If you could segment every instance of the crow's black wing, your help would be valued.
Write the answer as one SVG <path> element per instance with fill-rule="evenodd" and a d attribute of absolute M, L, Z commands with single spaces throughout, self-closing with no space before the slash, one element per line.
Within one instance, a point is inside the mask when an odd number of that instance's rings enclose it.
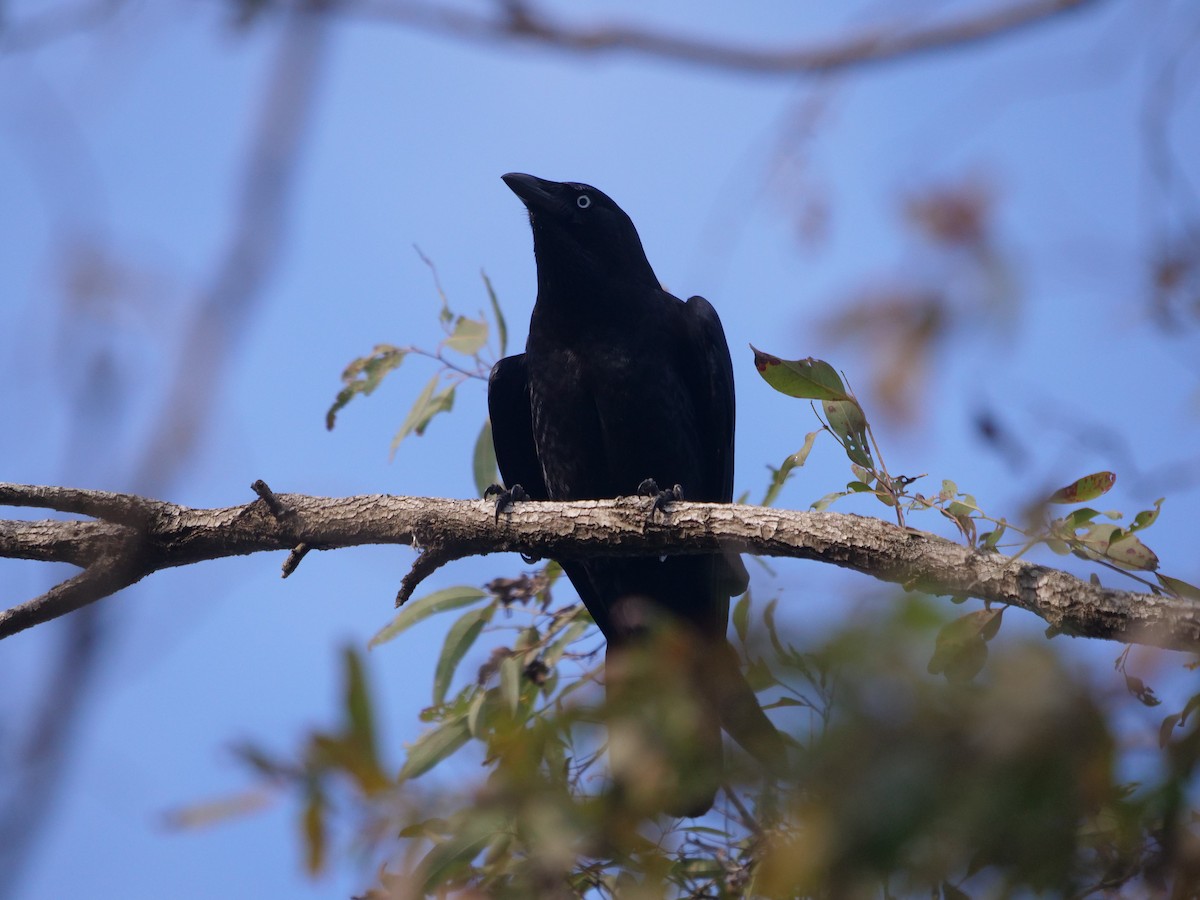
<path fill-rule="evenodd" d="M 511 488 L 517 483 L 524 488 L 529 500 L 550 500 L 545 483 L 534 437 L 525 353 L 500 359 L 494 366 L 489 379 L 488 404 L 497 464 L 506 487 Z M 570 559 L 558 559 L 560 564 L 596 623 L 606 636 L 610 633 L 611 627 L 607 604 L 602 601 L 592 582 L 585 563 Z"/>
<path fill-rule="evenodd" d="M 505 486 L 510 488 L 519 483 L 531 500 L 549 500 L 534 438 L 525 353 L 500 359 L 493 368 L 489 379 L 488 405 L 497 464 Z"/>
<path fill-rule="evenodd" d="M 689 499 L 730 503 L 733 495 L 735 416 L 736 406 L 732 363 L 722 325 L 715 309 L 704 297 L 694 295 L 686 303 L 690 329 L 689 335 L 696 364 L 690 368 L 689 385 L 701 432 L 700 441 L 705 450 L 703 495 L 695 492 Z M 742 594 L 748 585 L 748 574 L 738 554 L 728 553 L 723 556 L 725 566 L 718 566 L 717 580 L 730 597 Z"/>
<path fill-rule="evenodd" d="M 689 337 L 696 364 L 690 368 L 689 385 L 702 432 L 700 438 L 706 450 L 705 490 L 710 494 L 705 500 L 729 502 L 732 498 L 733 484 L 735 401 L 733 369 L 724 332 L 716 311 L 706 299 L 700 296 L 693 296 L 685 303 L 689 321 Z"/>

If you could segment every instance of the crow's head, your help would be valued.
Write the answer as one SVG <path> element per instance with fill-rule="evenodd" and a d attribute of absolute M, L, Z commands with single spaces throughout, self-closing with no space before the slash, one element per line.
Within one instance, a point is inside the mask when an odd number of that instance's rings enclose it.
<path fill-rule="evenodd" d="M 511 190 L 523 201 L 529 213 L 540 277 L 551 275 L 558 277 L 597 279 L 613 279 L 658 285 L 632 221 L 626 213 L 603 192 L 586 184 L 548 181 L 528 174 L 510 173 L 501 177 Z"/>

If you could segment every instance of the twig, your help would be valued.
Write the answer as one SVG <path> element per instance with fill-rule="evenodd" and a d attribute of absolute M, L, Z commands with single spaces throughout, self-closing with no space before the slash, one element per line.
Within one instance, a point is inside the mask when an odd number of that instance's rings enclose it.
<path fill-rule="evenodd" d="M 395 599 L 394 605 L 397 609 L 410 599 L 417 586 L 426 578 L 443 565 L 467 554 L 456 554 L 448 550 L 443 545 L 435 544 L 423 548 L 414 561 L 409 571 L 402 579 L 400 588 Z"/>
<path fill-rule="evenodd" d="M 923 53 L 959 48 L 1002 36 L 1086 7 L 1099 5 L 1102 0 L 1022 0 L 924 27 L 912 27 L 900 20 L 888 28 L 875 27 L 821 44 L 775 48 L 738 45 L 624 24 L 577 26 L 554 20 L 546 11 L 526 2 L 519 5 L 520 15 L 513 15 L 511 6 L 504 6 L 495 14 L 481 13 L 447 4 L 409 0 L 337 0 L 329 5 L 334 12 L 369 20 L 394 23 L 464 39 L 480 41 L 524 40 L 578 53 L 625 52 L 710 68 L 769 74 L 819 74 L 899 59 Z"/>

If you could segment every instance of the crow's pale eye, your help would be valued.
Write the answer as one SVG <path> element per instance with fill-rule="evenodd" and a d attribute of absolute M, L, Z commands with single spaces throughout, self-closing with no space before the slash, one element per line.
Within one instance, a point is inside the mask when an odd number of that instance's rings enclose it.
<path fill-rule="evenodd" d="M 589 208 L 592 202 L 590 196 L 586 194 L 584 194 L 577 197 L 576 204 L 581 209 Z"/>

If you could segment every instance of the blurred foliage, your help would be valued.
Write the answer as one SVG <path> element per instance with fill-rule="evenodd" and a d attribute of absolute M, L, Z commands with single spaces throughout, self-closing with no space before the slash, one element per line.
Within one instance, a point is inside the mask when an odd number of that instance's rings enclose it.
<path fill-rule="evenodd" d="M 176 813 L 176 824 L 192 827 L 258 809 L 267 793 L 295 796 L 303 863 L 314 876 L 351 858 L 374 884 L 363 896 L 377 900 L 431 895 L 473 897 L 842 897 L 1195 896 L 1200 877 L 1194 770 L 1200 757 L 1200 692 L 1157 723 L 1158 757 L 1146 756 L 1153 739 L 1118 723 L 1124 705 L 1158 706 L 1160 700 L 1122 652 L 1116 663 L 1126 700 L 1107 696 L 1043 640 L 998 639 L 1005 609 L 986 608 L 952 618 L 946 603 L 912 592 L 874 616 L 804 640 L 777 627 L 777 598 L 759 606 L 748 592 L 735 603 L 730 621 L 750 682 L 794 746 L 788 779 L 774 783 L 732 747 L 723 791 L 713 811 L 699 819 L 671 820 L 655 812 L 694 775 L 695 756 L 680 738 L 694 732 L 670 634 L 622 663 L 628 691 L 601 691 L 603 640 L 574 596 L 560 603 L 561 569 L 552 561 L 539 569 L 475 586 L 448 587 L 406 604 L 369 645 L 408 640 L 425 619 L 448 620 L 420 735 L 397 760 L 388 759 L 376 736 L 377 707 L 360 653 L 345 649 L 340 724 L 311 732 L 290 755 L 248 743 L 237 750 L 258 781 L 253 790 Z M 1006 533 L 1018 555 L 1038 543 L 1130 575 L 1155 590 L 1195 599 L 1197 588 L 1156 573 L 1157 559 L 1138 534 L 1155 523 L 1162 500 L 1118 528 L 1122 513 L 1081 506 L 1105 495 L 1116 481 L 1113 472 L 1089 474 L 1050 494 L 1021 527 L 987 514 L 951 480 L 929 497 L 909 489 L 919 478 L 889 473 L 864 410 L 837 370 L 819 359 L 786 360 L 755 349 L 755 366 L 771 387 L 811 402 L 821 424 L 772 474 L 763 502 L 770 504 L 826 432 L 844 449 L 853 481 L 812 505 L 819 510 L 850 494 L 873 494 L 903 524 L 909 514 L 935 512 L 980 552 L 997 552 Z M 504 353 L 505 322 L 488 284 L 494 324 L 453 314 L 439 287 L 444 340 L 436 351 L 383 346 L 349 366 L 329 420 L 358 394 L 368 395 L 409 354 L 433 358 L 443 367 L 423 389 L 396 438 L 421 432 L 435 414 L 449 409 L 459 383 L 486 375 L 485 343 L 494 331 Z M 473 470 L 482 491 L 496 471 L 486 424 L 476 443 Z M 946 234 L 973 234 L 958 218 L 939 219 L 933 209 L 920 213 Z"/>
<path fill-rule="evenodd" d="M 267 787 L 299 797 L 299 830 L 305 863 L 315 875 L 348 855 L 377 867 L 368 897 L 462 896 L 797 897 L 1193 896 L 1200 860 L 1191 786 L 1200 743 L 1200 694 L 1162 723 L 1162 759 L 1139 763 L 1137 781 L 1120 777 L 1128 764 L 1098 693 L 1045 642 L 1009 641 L 971 681 L 930 678 L 923 663 L 935 634 L 947 625 L 937 601 L 910 594 L 872 620 L 852 625 L 802 649 L 774 624 L 774 601 L 761 609 L 745 596 L 734 615 L 736 642 L 765 705 L 796 744 L 790 779 L 783 783 L 766 782 L 748 758 L 733 756 L 721 802 L 701 820 L 655 817 L 658 786 L 672 776 L 669 742 L 677 696 L 672 693 L 669 657 L 660 646 L 646 657 L 655 717 L 639 716 L 594 688 L 601 640 L 580 605 L 556 603 L 557 567 L 550 564 L 538 571 L 491 582 L 465 613 L 444 604 L 445 591 L 413 602 L 457 617 L 445 640 L 424 732 L 397 762 L 382 758 L 373 723 L 379 717 L 359 653 L 344 650 L 341 725 L 311 733 L 294 759 L 251 745 L 238 751 Z M 633 777 L 615 777 L 600 764 L 606 755 L 638 760 Z M 456 677 L 468 650 L 485 660 L 471 677 Z"/>

